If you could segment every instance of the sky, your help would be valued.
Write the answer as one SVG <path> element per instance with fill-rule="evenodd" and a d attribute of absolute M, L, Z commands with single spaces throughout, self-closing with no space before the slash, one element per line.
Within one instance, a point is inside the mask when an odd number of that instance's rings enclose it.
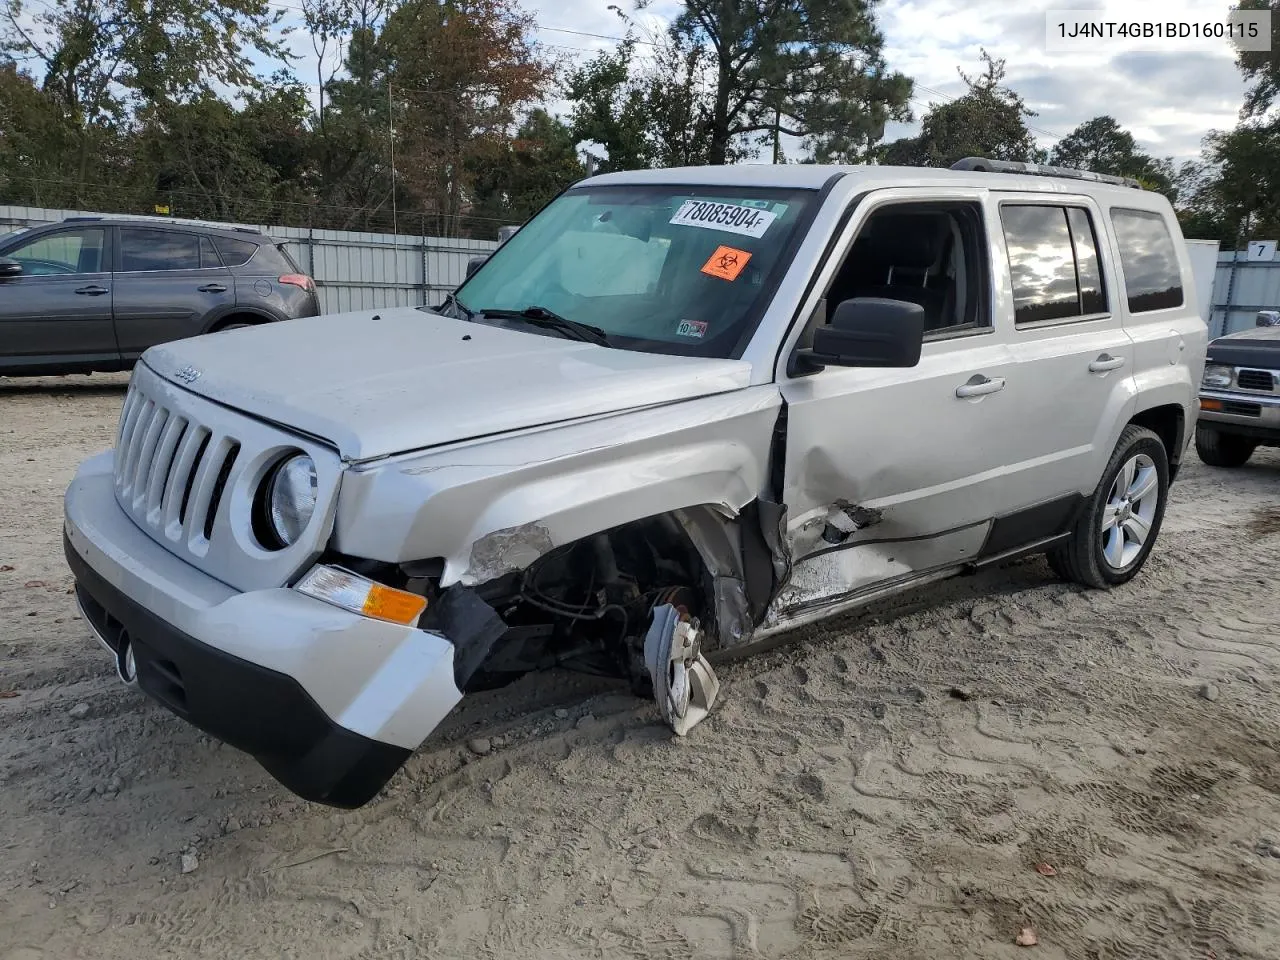
<path fill-rule="evenodd" d="M 915 78 L 914 123 L 888 125 L 887 140 L 919 132 L 919 119 L 931 105 L 963 94 L 966 89 L 957 69 L 979 74 L 981 48 L 1006 61 L 1006 81 L 1038 115 L 1027 120 L 1040 144 L 1047 148 L 1083 121 L 1107 112 L 1134 135 L 1142 148 L 1156 156 L 1189 159 L 1199 155 L 1201 139 L 1212 129 L 1233 127 L 1246 89 L 1227 41 L 1176 52 L 1128 52 L 1118 49 L 1092 49 L 1085 53 L 1048 53 L 1045 12 L 1058 9 L 1103 8 L 1107 16 L 1123 13 L 1123 19 L 1224 21 L 1231 6 L 1229 0 L 1056 0 L 881 0 L 875 7 L 889 67 Z M 536 39 L 554 53 L 581 61 L 610 46 L 625 29 L 608 0 L 523 0 L 538 23 Z M 671 0 L 656 0 L 635 17 L 643 30 L 660 30 L 679 5 Z M 297 37 L 292 43 L 301 60 L 296 69 L 302 78 L 313 77 L 315 59 L 306 37 Z M 618 0 L 625 10 L 630 0 Z"/>

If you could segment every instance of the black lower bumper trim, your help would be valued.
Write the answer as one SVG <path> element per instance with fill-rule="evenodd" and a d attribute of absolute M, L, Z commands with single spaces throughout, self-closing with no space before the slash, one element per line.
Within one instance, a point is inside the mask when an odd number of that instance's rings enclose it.
<path fill-rule="evenodd" d="M 1257 426 L 1206 419 L 1200 419 L 1197 425 L 1214 430 L 1222 434 L 1240 437 L 1255 441 L 1259 446 L 1280 447 L 1280 429 L 1272 427 Z"/>
<path fill-rule="evenodd" d="M 77 582 L 77 595 L 92 626 L 117 652 L 125 641 L 132 645 L 137 666 L 137 681 L 142 690 L 177 715 L 220 740 L 253 756 L 281 784 L 305 799 L 335 807 L 354 808 L 369 802 L 410 756 L 410 750 L 369 739 L 335 724 L 294 678 L 220 651 L 179 631 L 130 599 L 100 576 L 77 554 L 64 533 L 64 554 Z"/>

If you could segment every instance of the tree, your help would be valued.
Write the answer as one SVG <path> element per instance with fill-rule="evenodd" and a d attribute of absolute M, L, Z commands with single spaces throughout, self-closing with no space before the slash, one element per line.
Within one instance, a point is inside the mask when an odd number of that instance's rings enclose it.
<path fill-rule="evenodd" d="M 1247 81 L 1251 82 L 1242 111 L 1243 117 L 1262 117 L 1280 96 L 1280 0 L 1241 0 L 1237 8 L 1242 11 L 1256 11 L 1271 10 L 1271 38 L 1270 49 L 1265 51 L 1240 51 L 1237 56 L 1237 63 Z"/>
<path fill-rule="evenodd" d="M 1200 239 L 1215 239 L 1230 246 L 1237 241 L 1237 224 L 1230 223 L 1223 207 L 1220 166 L 1206 159 L 1183 162 L 1174 179 L 1176 193 L 1175 208 L 1181 229 L 1186 237 Z"/>
<path fill-rule="evenodd" d="M 271 34 L 282 13 L 272 12 L 266 0 L 153 0 L 144 4 L 133 0 L 50 0 L 34 14 L 26 14 L 22 0 L 0 0 L 4 27 L 0 39 L 0 51 L 39 62 L 45 70 L 43 87 L 78 124 L 89 125 L 122 116 L 126 97 L 137 104 L 198 97 L 217 86 L 256 88 L 261 82 L 254 72 L 248 50 L 287 63 L 291 55 Z"/>
<path fill-rule="evenodd" d="M 344 38 L 352 27 L 354 12 L 350 0 L 301 0 L 304 22 L 311 38 L 313 51 L 316 56 L 317 104 L 317 115 L 320 132 L 323 137 L 325 125 L 325 100 L 326 90 L 336 77 L 337 69 L 328 62 L 333 52 L 339 52 L 339 65 L 341 61 L 340 50 Z"/>
<path fill-rule="evenodd" d="M 160 102 L 140 112 L 138 137 L 145 166 L 154 171 L 149 181 L 156 198 L 168 202 L 173 212 L 186 216 L 237 222 L 270 223 L 295 222 L 295 207 L 306 207 L 311 169 L 309 133 L 306 126 L 311 110 L 304 90 L 297 81 L 277 74 L 273 90 L 248 96 L 239 109 L 209 93 L 185 103 Z"/>
<path fill-rule="evenodd" d="M 1026 118 L 1037 115 L 1027 108 L 1022 98 L 1002 84 L 1005 74 L 1005 61 L 992 58 L 984 48 L 980 56 L 986 67 L 984 74 L 972 77 L 959 70 L 969 92 L 954 100 L 933 106 L 924 117 L 920 135 L 885 144 L 877 153 L 882 163 L 898 165 L 948 167 L 964 157 L 979 156 L 993 159 L 1028 162 L 1042 162 L 1047 155 L 1036 144 L 1026 124 Z"/>
<path fill-rule="evenodd" d="M 583 66 L 572 72 L 565 85 L 565 92 L 572 102 L 569 118 L 570 136 L 575 144 L 587 141 L 601 144 L 606 154 L 597 167 L 598 173 L 649 167 L 655 163 L 655 150 L 650 134 L 652 120 L 645 82 L 637 73 L 635 66 L 635 38 L 629 34 L 614 50 L 601 52 Z"/>
<path fill-rule="evenodd" d="M 874 24 L 874 0 L 684 0 L 683 8 L 671 25 L 671 35 L 681 47 L 704 49 L 710 89 L 704 124 L 708 163 L 719 164 L 753 153 L 763 143 L 779 144 L 783 135 L 801 137 L 810 151 L 825 160 L 857 158 L 881 137 L 884 118 L 907 119 L 912 82 L 901 74 L 888 72 L 882 57 L 883 38 Z"/>
<path fill-rule="evenodd" d="M 551 80 L 550 66 L 541 60 L 530 38 L 534 20 L 511 0 L 410 0 L 390 13 L 378 41 L 386 56 L 396 105 L 396 136 L 394 145 L 408 195 L 437 217 L 438 228 L 449 236 L 458 232 L 476 164 L 515 134 L 518 116 L 539 103 Z"/>
<path fill-rule="evenodd" d="M 64 174 L 82 185 L 71 198 L 75 205 L 87 205 L 96 191 L 89 182 L 101 183 L 114 155 L 127 140 L 131 109 L 161 103 L 199 100 L 216 86 L 255 90 L 260 84 L 248 55 L 251 50 L 286 63 L 290 54 L 270 34 L 282 14 L 272 12 L 265 0 L 46 0 L 33 14 L 25 10 L 22 0 L 0 0 L 0 54 L 35 63 L 44 71 L 40 87 L 76 135 L 74 144 L 64 147 Z"/>
<path fill-rule="evenodd" d="M 1227 224 L 1241 227 L 1247 238 L 1261 236 L 1269 237 L 1280 234 L 1280 149 L 1280 117 L 1268 123 L 1241 124 L 1229 132 L 1215 132 L 1207 138 L 1209 158 L 1219 169 L 1219 179 L 1214 189 L 1219 202 L 1222 216 Z"/>
<path fill-rule="evenodd" d="M 1174 174 L 1171 161 L 1158 160 L 1139 150 L 1132 134 L 1122 128 L 1112 117 L 1103 115 L 1084 122 L 1056 144 L 1050 153 L 1049 162 L 1055 165 L 1089 170 L 1095 172 L 1138 179 L 1147 187 L 1172 196 L 1176 194 L 1173 182 Z"/>
<path fill-rule="evenodd" d="M 494 236 L 499 222 L 522 223 L 566 187 L 586 173 L 578 158 L 570 128 L 541 108 L 535 108 L 521 126 L 514 140 L 501 145 L 494 156 L 486 158 L 473 172 L 473 215 L 490 222 L 492 227 L 480 229 Z"/>

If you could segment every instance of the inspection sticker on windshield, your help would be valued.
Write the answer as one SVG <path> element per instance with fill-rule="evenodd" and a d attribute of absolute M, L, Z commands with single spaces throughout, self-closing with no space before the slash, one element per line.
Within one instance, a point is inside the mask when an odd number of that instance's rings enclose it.
<path fill-rule="evenodd" d="M 701 269 L 701 273 L 729 281 L 735 281 L 743 270 L 752 256 L 750 252 L 722 245 L 717 248 Z"/>
<path fill-rule="evenodd" d="M 707 323 L 704 321 L 681 320 L 677 327 L 676 333 L 680 336 L 699 338 L 703 338 L 707 328 Z"/>
<path fill-rule="evenodd" d="M 740 204 L 695 200 L 690 199 L 685 201 L 670 220 L 670 224 L 717 230 L 758 238 L 763 236 L 775 219 L 775 214 L 770 211 Z"/>

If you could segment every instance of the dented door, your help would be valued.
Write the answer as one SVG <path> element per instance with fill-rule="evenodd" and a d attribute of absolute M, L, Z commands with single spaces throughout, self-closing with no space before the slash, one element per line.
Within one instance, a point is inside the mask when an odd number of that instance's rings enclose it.
<path fill-rule="evenodd" d="M 880 585 L 952 567 L 974 557 L 982 549 L 992 518 L 1026 505 L 1012 500 L 1010 479 L 1023 437 L 1035 427 L 1023 418 L 1007 387 L 1017 382 L 1016 363 L 996 309 L 979 330 L 926 339 L 918 366 L 909 369 L 827 368 L 809 376 L 787 377 L 782 359 L 778 384 L 788 407 L 784 491 L 792 562 L 791 580 L 771 608 L 765 626 L 776 625 L 858 597 Z M 845 230 L 832 259 L 837 265 L 871 211 L 890 202 L 962 199 L 982 204 L 984 190 L 885 190 L 870 194 Z M 803 315 L 811 313 L 836 270 L 827 262 Z M 983 254 L 992 277 L 990 243 Z"/>

